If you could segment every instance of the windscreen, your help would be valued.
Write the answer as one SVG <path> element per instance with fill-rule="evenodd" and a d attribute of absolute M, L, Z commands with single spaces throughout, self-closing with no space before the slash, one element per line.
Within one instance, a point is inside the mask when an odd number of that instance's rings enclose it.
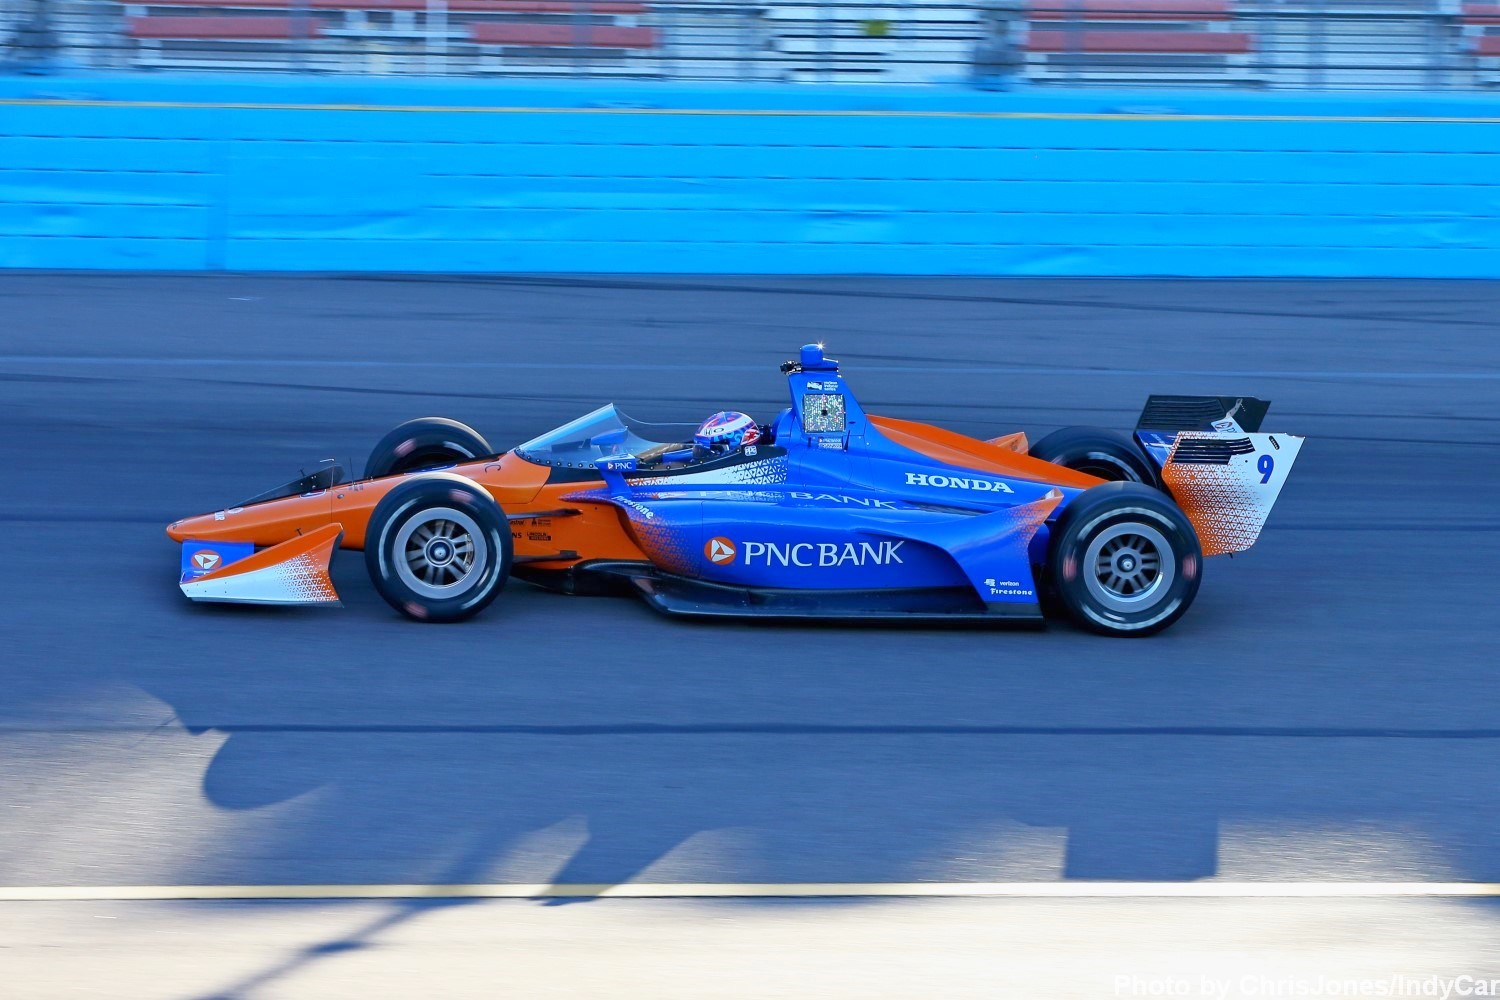
<path fill-rule="evenodd" d="M 293 496 L 297 496 L 328 489 L 345 481 L 343 467 L 329 461 L 313 473 L 304 473 L 298 478 L 288 483 L 256 495 L 240 502 L 237 506 L 244 506 Z"/>
<path fill-rule="evenodd" d="M 696 424 L 655 424 L 635 420 L 621 413 L 613 404 L 609 404 L 519 446 L 515 450 L 520 457 L 538 464 L 569 468 L 593 468 L 598 460 L 629 455 L 638 456 L 645 452 L 665 446 L 691 446 Z"/>

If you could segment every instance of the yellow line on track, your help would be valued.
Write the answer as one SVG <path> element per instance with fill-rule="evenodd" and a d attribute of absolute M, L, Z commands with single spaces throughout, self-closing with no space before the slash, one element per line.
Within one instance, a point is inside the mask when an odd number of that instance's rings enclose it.
<path fill-rule="evenodd" d="M 1288 115 L 1242 114 L 1031 112 L 875 109 L 836 110 L 828 109 L 720 109 L 603 107 L 599 108 L 348 104 L 308 103 L 202 102 L 82 99 L 0 98 L 0 106 L 120 108 L 133 109 L 263 110 L 284 111 L 473 114 L 663 115 L 674 116 L 780 117 L 883 117 L 1021 120 L 1167 122 L 1247 122 L 1500 124 L 1500 117 Z"/>
<path fill-rule="evenodd" d="M 41 901 L 107 901 L 485 898 L 500 899 L 572 898 L 838 898 L 863 897 L 1122 898 L 1261 898 L 1500 897 L 1500 883 L 1458 882 L 1402 882 L 1306 881 L 1302 882 L 1204 881 L 1196 882 L 1007 882 L 819 883 L 421 884 L 78 886 L 0 886 L 0 902 Z"/>

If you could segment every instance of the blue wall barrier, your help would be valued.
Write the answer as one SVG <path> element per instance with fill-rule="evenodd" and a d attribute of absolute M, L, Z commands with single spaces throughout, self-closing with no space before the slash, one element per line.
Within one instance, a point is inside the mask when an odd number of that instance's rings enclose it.
<path fill-rule="evenodd" d="M 872 273 L 915 274 L 1498 277 L 1500 270 L 1500 105 L 1494 98 L 1073 93 L 997 94 L 927 88 L 708 87 L 196 78 L 0 78 L 0 267 L 71 268 L 494 272 Z"/>

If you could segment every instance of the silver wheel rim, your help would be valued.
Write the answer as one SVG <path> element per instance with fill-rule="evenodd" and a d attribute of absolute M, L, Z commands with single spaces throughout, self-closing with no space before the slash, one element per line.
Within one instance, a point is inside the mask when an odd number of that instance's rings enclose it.
<path fill-rule="evenodd" d="M 1170 587 L 1175 577 L 1175 560 L 1170 543 L 1157 529 L 1139 522 L 1124 522 L 1104 528 L 1088 543 L 1083 560 L 1085 582 L 1090 595 L 1103 606 L 1115 611 L 1128 613 L 1142 611 L 1154 604 Z"/>
<path fill-rule="evenodd" d="M 395 538 L 393 557 L 398 578 L 417 595 L 438 600 L 454 598 L 471 589 L 478 581 L 489 555 L 484 535 L 475 521 L 468 515 L 454 508 L 438 507 L 420 511 L 402 525 Z"/>

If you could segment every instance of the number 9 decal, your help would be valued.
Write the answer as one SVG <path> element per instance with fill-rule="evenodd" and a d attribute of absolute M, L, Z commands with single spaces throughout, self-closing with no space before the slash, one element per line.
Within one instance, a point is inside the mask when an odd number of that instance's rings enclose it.
<path fill-rule="evenodd" d="M 1261 455 L 1257 462 L 1257 471 L 1262 475 L 1261 484 L 1267 484 L 1271 477 L 1274 467 L 1274 458 L 1268 453 Z"/>

